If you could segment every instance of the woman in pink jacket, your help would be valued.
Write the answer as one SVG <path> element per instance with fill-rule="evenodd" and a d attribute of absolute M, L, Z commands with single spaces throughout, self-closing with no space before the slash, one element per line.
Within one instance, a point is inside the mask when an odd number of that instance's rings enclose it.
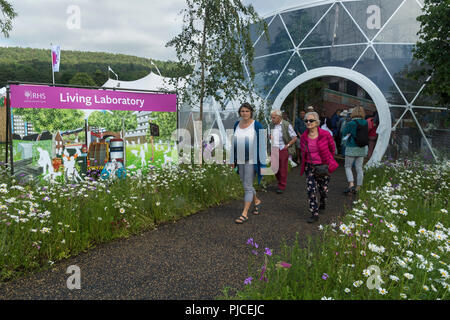
<path fill-rule="evenodd" d="M 308 224 L 317 221 L 319 217 L 319 210 L 324 210 L 326 201 L 330 176 L 316 177 L 314 173 L 315 171 L 314 165 L 324 164 L 328 165 L 328 173 L 330 174 L 336 170 L 339 165 L 334 159 L 335 145 L 333 138 L 330 133 L 320 128 L 320 124 L 319 115 L 315 112 L 308 112 L 305 116 L 305 121 L 307 129 L 302 135 L 300 141 L 300 147 L 302 155 L 301 176 L 306 171 L 307 192 L 309 199 L 309 208 L 312 215 L 308 220 Z M 320 206 L 317 205 L 316 192 L 318 188 L 320 195 Z"/>

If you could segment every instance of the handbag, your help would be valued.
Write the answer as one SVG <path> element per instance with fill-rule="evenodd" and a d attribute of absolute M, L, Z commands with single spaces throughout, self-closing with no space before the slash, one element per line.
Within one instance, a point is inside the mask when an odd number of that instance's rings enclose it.
<path fill-rule="evenodd" d="M 314 176 L 317 178 L 322 178 L 329 175 L 329 166 L 326 164 L 313 164 L 311 154 L 309 150 L 308 142 L 306 140 L 307 153 L 309 154 L 311 162 L 314 168 Z"/>

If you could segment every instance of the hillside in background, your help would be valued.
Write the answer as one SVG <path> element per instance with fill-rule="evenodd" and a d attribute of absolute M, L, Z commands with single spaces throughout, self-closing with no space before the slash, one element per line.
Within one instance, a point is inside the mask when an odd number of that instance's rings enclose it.
<path fill-rule="evenodd" d="M 170 61 L 161 61 L 133 56 L 120 54 L 115 54 L 99 52 L 86 52 L 62 50 L 61 57 L 60 72 L 55 73 L 55 83 L 60 84 L 68 84 L 71 79 L 78 73 L 86 73 L 93 79 L 97 86 L 101 86 L 107 81 L 108 75 L 108 65 L 118 74 L 120 80 L 130 81 L 139 79 L 149 74 L 152 69 L 155 74 L 157 72 L 151 61 L 155 63 L 164 77 L 179 77 L 188 74 L 190 70 L 175 63 Z M 4 87 L 8 80 L 16 81 L 48 83 L 52 83 L 51 60 L 51 50 L 13 47 L 0 47 L 0 87 Z M 112 74 L 110 74 L 111 79 L 116 77 Z"/>

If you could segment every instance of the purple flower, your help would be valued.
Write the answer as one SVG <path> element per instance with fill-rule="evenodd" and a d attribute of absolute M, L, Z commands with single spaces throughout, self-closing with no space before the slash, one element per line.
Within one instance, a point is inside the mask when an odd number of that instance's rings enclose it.
<path fill-rule="evenodd" d="M 263 280 L 267 281 L 267 279 L 268 278 L 264 277 L 264 274 L 266 270 L 266 266 L 264 265 L 263 265 L 260 278 L 259 280 L 261 281 Z"/>
<path fill-rule="evenodd" d="M 271 250 L 269 248 L 265 248 L 265 254 L 269 256 L 273 255 L 272 254 Z"/>
<path fill-rule="evenodd" d="M 244 284 L 247 285 L 251 284 L 251 282 L 253 279 L 254 278 L 250 277 L 246 279 L 245 278 Z"/>
<path fill-rule="evenodd" d="M 253 244 L 253 238 L 250 238 L 248 239 L 246 244 L 254 245 Z"/>
<path fill-rule="evenodd" d="M 328 276 L 329 278 L 328 274 L 324 273 L 323 272 L 322 278 L 323 280 L 327 280 Z"/>
<path fill-rule="evenodd" d="M 258 252 L 256 250 L 252 250 L 252 252 L 254 255 L 258 255 Z"/>
<path fill-rule="evenodd" d="M 287 269 L 291 267 L 292 265 L 288 263 L 281 261 L 280 263 L 279 261 L 279 266 Z"/>

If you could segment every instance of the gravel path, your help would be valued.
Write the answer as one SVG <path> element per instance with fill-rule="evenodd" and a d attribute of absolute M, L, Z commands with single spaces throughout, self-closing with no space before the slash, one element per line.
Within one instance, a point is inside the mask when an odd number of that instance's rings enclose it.
<path fill-rule="evenodd" d="M 168 299 L 196 300 L 201 299 L 214 299 L 220 295 L 224 287 L 242 288 L 244 280 L 247 276 L 247 269 L 249 250 L 246 242 L 248 238 L 254 238 L 262 248 L 268 247 L 277 252 L 283 239 L 290 243 L 294 240 L 297 231 L 301 242 L 308 234 L 318 234 L 318 224 L 329 224 L 351 206 L 353 199 L 342 194 L 342 190 L 346 187 L 346 179 L 342 163 L 331 179 L 327 209 L 318 222 L 311 224 L 305 223 L 309 216 L 304 175 L 300 178 L 300 168 L 295 168 L 289 173 L 287 188 L 284 194 L 279 195 L 275 193 L 275 185 L 269 186 L 268 191 L 257 193 L 262 200 L 261 215 L 257 216 L 252 215 L 244 225 L 235 225 L 234 220 L 240 215 L 243 205 L 242 200 L 230 202 L 219 207 L 209 209 L 176 222 L 160 226 L 158 228 L 130 238 L 100 245 L 78 256 L 61 261 L 54 265 L 52 270 L 44 271 L 22 279 L 0 285 L 0 299 Z M 69 276 L 66 272 L 69 265 L 77 265 L 81 271 L 81 290 L 68 290 L 66 283 Z"/>

